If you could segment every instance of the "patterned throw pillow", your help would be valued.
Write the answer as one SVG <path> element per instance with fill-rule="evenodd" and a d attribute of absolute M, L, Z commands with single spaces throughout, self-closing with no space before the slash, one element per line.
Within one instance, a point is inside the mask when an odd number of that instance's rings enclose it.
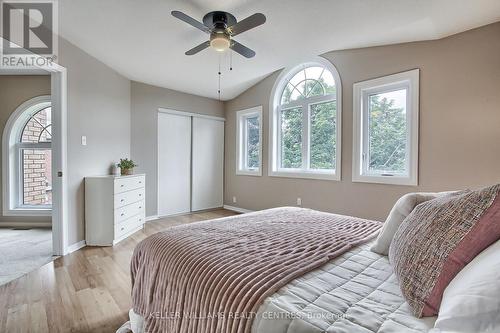
<path fill-rule="evenodd" d="M 500 238 L 500 184 L 475 191 L 464 191 L 452 196 L 439 197 L 418 205 L 413 211 L 403 222 L 397 231 L 390 246 L 389 253 L 389 259 L 398 278 L 402 292 L 416 317 L 432 316 L 438 313 L 443 293 L 446 287 L 461 269 L 483 250 Z"/>

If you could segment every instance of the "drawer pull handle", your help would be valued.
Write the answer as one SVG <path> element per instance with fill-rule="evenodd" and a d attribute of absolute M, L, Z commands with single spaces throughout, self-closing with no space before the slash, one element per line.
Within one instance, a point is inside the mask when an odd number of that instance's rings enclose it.
<path fill-rule="evenodd" d="M 143 194 L 139 194 L 140 198 L 142 195 Z"/>
<path fill-rule="evenodd" d="M 142 221 L 142 218 L 140 218 L 139 221 Z"/>
<path fill-rule="evenodd" d="M 139 206 L 139 209 L 143 208 L 141 207 L 143 206 Z"/>
<path fill-rule="evenodd" d="M 121 216 L 124 216 L 126 214 L 122 213 L 121 212 Z"/>
<path fill-rule="evenodd" d="M 120 187 L 124 187 L 124 184 L 121 184 Z"/>
<path fill-rule="evenodd" d="M 124 227 L 121 227 L 121 231 L 125 230 L 124 229 Z"/>
<path fill-rule="evenodd" d="M 120 202 L 124 202 L 124 199 L 121 199 Z"/>
<path fill-rule="evenodd" d="M 142 181 L 139 181 L 139 184 L 142 184 Z"/>

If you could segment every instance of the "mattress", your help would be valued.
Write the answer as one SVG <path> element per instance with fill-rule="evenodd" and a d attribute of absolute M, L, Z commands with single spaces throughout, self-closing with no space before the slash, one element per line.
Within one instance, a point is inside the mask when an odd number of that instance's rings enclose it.
<path fill-rule="evenodd" d="M 366 243 L 347 252 L 326 264 L 294 280 L 266 299 L 259 309 L 253 322 L 252 333 L 314 333 L 318 332 L 353 333 L 366 333 L 375 332 L 382 333 L 427 332 L 433 328 L 436 317 L 417 318 L 412 315 L 409 307 L 402 297 L 396 278 L 386 257 L 370 251 L 370 243 Z M 134 333 L 143 333 L 142 324 L 144 319 L 130 310 L 131 327 Z"/>
<path fill-rule="evenodd" d="M 252 325 L 252 333 L 306 333 L 324 332 L 351 333 L 427 332 L 433 328 L 436 317 L 418 318 L 413 316 L 409 307 L 402 296 L 397 281 L 387 257 L 369 251 L 370 243 L 356 247 L 324 265 L 296 279 L 265 300 L 259 309 Z"/>

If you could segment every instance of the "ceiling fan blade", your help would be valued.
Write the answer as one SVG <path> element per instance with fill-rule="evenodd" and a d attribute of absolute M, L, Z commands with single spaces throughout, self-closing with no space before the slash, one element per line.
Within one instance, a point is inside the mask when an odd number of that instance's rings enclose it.
<path fill-rule="evenodd" d="M 234 51 L 247 58 L 251 58 L 255 56 L 256 53 L 254 51 L 232 39 L 230 48 Z"/>
<path fill-rule="evenodd" d="M 266 21 L 266 16 L 261 13 L 256 13 L 246 18 L 232 26 L 228 28 L 232 36 L 235 36 L 241 33 L 258 26 L 264 24 Z"/>
<path fill-rule="evenodd" d="M 209 47 L 210 45 L 210 41 L 206 41 L 195 47 L 185 52 L 186 55 L 193 55 Z"/>
<path fill-rule="evenodd" d="M 198 29 L 207 33 L 209 33 L 210 29 L 204 25 L 204 24 L 189 16 L 179 11 L 172 11 L 171 14 L 175 17 L 185 22 Z"/>

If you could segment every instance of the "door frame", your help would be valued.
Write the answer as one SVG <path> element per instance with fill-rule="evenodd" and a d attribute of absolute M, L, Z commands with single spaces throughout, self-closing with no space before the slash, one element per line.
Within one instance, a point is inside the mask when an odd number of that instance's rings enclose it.
<path fill-rule="evenodd" d="M 67 68 L 53 62 L 49 65 L 46 61 L 33 61 L 36 64 L 40 63 L 44 65 L 37 65 L 27 68 L 0 68 L 0 75 L 19 75 L 50 74 L 51 78 L 52 127 L 52 189 L 53 193 L 52 214 L 52 230 L 53 254 L 59 256 L 69 253 L 68 234 L 68 206 L 67 183 Z M 0 37 L 0 48 L 5 43 L 11 43 Z M 42 58 L 41 56 L 31 53 L 31 56 L 35 58 Z"/>

